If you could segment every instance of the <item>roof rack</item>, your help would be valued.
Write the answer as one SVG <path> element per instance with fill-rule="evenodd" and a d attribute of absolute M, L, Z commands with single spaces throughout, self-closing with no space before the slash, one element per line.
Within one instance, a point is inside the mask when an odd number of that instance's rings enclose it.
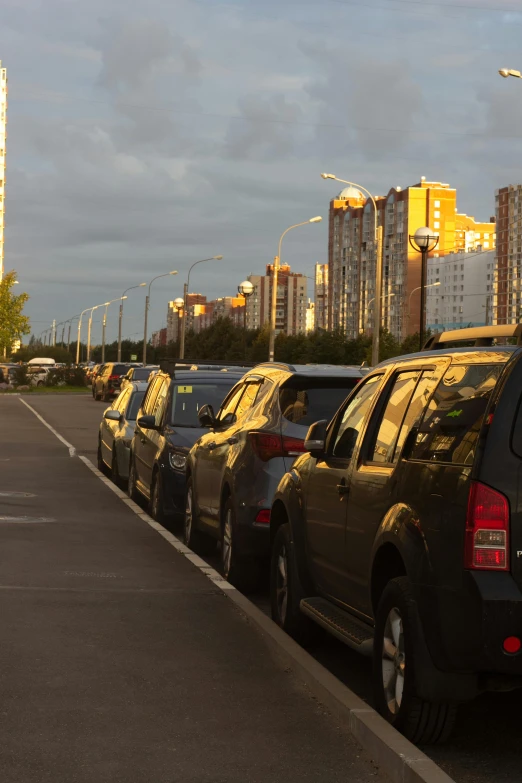
<path fill-rule="evenodd" d="M 217 361 L 215 360 L 190 362 L 190 360 L 167 358 L 159 361 L 159 366 L 161 371 L 173 375 L 178 371 L 216 371 L 241 370 L 253 367 L 253 363 Z"/>
<path fill-rule="evenodd" d="M 253 365 L 256 367 L 260 367 L 262 366 L 279 368 L 287 370 L 291 372 L 296 372 L 296 368 L 292 365 L 288 363 L 282 362 L 263 362 Z"/>
<path fill-rule="evenodd" d="M 446 331 L 433 334 L 426 342 L 423 350 L 433 350 L 447 347 L 447 343 L 468 342 L 473 342 L 474 347 L 483 347 L 492 346 L 497 338 L 516 338 L 518 345 L 522 345 L 522 324 L 508 324 L 504 325 L 477 327 Z"/>

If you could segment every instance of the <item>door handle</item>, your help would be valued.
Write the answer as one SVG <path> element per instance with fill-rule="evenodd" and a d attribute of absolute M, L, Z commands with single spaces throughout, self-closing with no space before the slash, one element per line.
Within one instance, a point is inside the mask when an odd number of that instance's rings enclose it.
<path fill-rule="evenodd" d="M 234 436 L 227 438 L 227 443 L 231 445 L 234 445 L 238 443 L 238 438 Z"/>
<path fill-rule="evenodd" d="M 216 442 L 211 442 L 207 444 L 207 449 L 209 450 L 213 450 L 216 446 Z"/>
<path fill-rule="evenodd" d="M 350 491 L 350 488 L 348 484 L 343 480 L 340 484 L 337 484 L 337 488 L 338 492 L 341 497 L 344 496 L 348 495 Z"/>

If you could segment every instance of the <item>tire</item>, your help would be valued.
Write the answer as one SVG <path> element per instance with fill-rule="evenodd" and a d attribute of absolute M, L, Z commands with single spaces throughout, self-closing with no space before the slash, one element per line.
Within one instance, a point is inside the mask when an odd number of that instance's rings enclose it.
<path fill-rule="evenodd" d="M 97 459 L 97 466 L 99 471 L 106 475 L 107 471 L 107 466 L 106 466 L 102 456 L 101 443 L 100 439 L 98 440 Z"/>
<path fill-rule="evenodd" d="M 115 484 L 117 486 L 121 488 L 123 482 L 122 481 L 119 471 L 118 463 L 118 459 L 116 451 L 115 443 L 113 441 L 113 450 L 112 459 L 111 476 L 112 480 Z"/>
<path fill-rule="evenodd" d="M 300 601 L 307 596 L 299 577 L 296 561 L 296 557 L 291 534 L 291 527 L 288 522 L 279 527 L 274 540 L 271 556 L 270 571 L 270 587 L 271 609 L 272 618 L 276 624 L 303 646 L 307 646 L 317 639 L 320 633 L 320 628 L 300 611 Z"/>
<path fill-rule="evenodd" d="M 45 385 L 43 381 L 38 381 L 37 383 L 37 387 L 43 387 Z"/>
<path fill-rule="evenodd" d="M 98 393 L 97 388 L 95 385 L 93 392 L 94 399 L 97 401 L 100 401 L 101 399 L 101 393 Z"/>
<path fill-rule="evenodd" d="M 449 737 L 454 725 L 457 708 L 456 704 L 431 702 L 420 699 L 416 692 L 415 677 L 417 661 L 414 640 L 417 609 L 408 577 L 399 577 L 390 581 L 382 594 L 376 616 L 373 664 L 373 681 L 376 706 L 383 717 L 415 744 L 434 744 L 443 742 Z"/>
<path fill-rule="evenodd" d="M 109 392 L 107 388 L 105 388 L 102 393 L 103 400 L 106 402 L 110 402 L 111 397 Z"/>
<path fill-rule="evenodd" d="M 149 513 L 155 520 L 161 524 L 165 523 L 167 519 L 167 515 L 164 513 L 163 498 L 163 494 L 161 482 L 161 477 L 158 470 L 154 473 L 149 508 Z"/>
<path fill-rule="evenodd" d="M 221 558 L 221 571 L 226 580 L 243 592 L 252 592 L 259 586 L 260 570 L 260 564 L 255 559 L 242 557 L 235 541 L 237 531 L 234 504 L 230 495 L 226 501 L 222 513 Z"/>
<path fill-rule="evenodd" d="M 141 500 L 141 494 L 137 488 L 136 484 L 136 480 L 135 461 L 133 456 L 131 452 L 129 467 L 129 474 L 127 491 L 130 499 L 137 503 Z"/>
<path fill-rule="evenodd" d="M 196 528 L 194 516 L 194 494 L 192 477 L 187 480 L 185 499 L 185 514 L 183 528 L 183 537 L 185 545 L 198 554 L 203 555 L 210 555 L 215 551 L 216 545 L 216 541 L 201 531 Z"/>

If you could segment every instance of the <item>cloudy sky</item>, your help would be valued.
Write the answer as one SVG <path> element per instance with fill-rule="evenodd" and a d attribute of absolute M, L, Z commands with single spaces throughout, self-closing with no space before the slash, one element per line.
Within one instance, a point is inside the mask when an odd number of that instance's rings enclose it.
<path fill-rule="evenodd" d="M 249 272 L 261 272 L 276 253 L 279 234 L 286 226 L 319 214 L 326 220 L 291 233 L 285 241 L 283 260 L 310 276 L 315 262 L 326 260 L 328 200 L 341 188 L 320 179 L 321 170 L 356 181 L 378 194 L 417 183 L 422 175 L 458 187 L 460 210 L 484 220 L 494 213 L 494 188 L 522 180 L 522 82 L 497 76 L 498 67 L 522 68 L 522 0 L 320 0 L 81 0 L 1 0 L 0 55 L 9 77 L 5 267 L 16 268 L 21 285 L 31 296 L 28 308 L 35 333 L 92 305 L 120 296 L 124 289 L 176 268 L 179 277 L 160 280 L 153 286 L 151 328 L 164 325 L 168 300 L 179 296 L 191 261 L 222 253 L 225 259 L 196 267 L 190 288 L 213 296 L 230 295 Z M 124 332 L 137 338 L 142 332 L 144 289 L 131 292 L 126 305 Z M 109 315 L 109 340 L 116 336 L 116 306 Z M 92 336 L 100 341 L 100 315 Z"/>

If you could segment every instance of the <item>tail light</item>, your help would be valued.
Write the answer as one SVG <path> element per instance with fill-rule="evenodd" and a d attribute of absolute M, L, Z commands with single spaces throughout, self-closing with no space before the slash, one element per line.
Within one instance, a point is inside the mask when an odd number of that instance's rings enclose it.
<path fill-rule="evenodd" d="M 255 523 L 260 524 L 270 524 L 270 516 L 271 512 L 270 509 L 262 509 L 257 514 L 255 519 Z"/>
<path fill-rule="evenodd" d="M 465 552 L 465 567 L 474 570 L 498 570 L 505 571 L 509 570 L 509 521 L 510 517 L 508 500 L 504 495 L 479 482 L 472 482 L 469 496 L 466 529 Z"/>
<path fill-rule="evenodd" d="M 109 376 L 109 380 L 119 380 L 121 376 L 116 374 L 114 374 Z"/>
<path fill-rule="evenodd" d="M 282 437 L 276 433 L 254 432 L 250 432 L 250 436 L 254 451 L 262 461 L 268 461 L 276 457 L 295 456 L 305 451 L 304 444 L 304 440 L 291 437 Z"/>

